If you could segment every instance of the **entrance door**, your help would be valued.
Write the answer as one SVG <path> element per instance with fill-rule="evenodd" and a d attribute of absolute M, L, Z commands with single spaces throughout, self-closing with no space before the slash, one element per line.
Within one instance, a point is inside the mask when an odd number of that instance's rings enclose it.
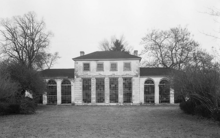
<path fill-rule="evenodd" d="M 118 103 L 118 78 L 110 78 L 110 87 L 109 85 L 110 91 L 110 103 Z"/>
<path fill-rule="evenodd" d="M 105 92 L 104 89 L 105 89 L 104 85 L 105 87 L 104 82 L 104 78 L 97 78 L 96 81 L 96 102 L 99 103 L 104 103 L 105 99 Z"/>
<path fill-rule="evenodd" d="M 123 78 L 123 102 L 126 103 L 131 103 L 132 101 L 132 79 L 130 78 Z"/>
<path fill-rule="evenodd" d="M 86 103 L 91 103 L 91 79 L 83 79 L 83 83 L 82 81 L 83 85 L 82 88 L 83 86 L 82 92 L 83 90 L 83 102 Z"/>

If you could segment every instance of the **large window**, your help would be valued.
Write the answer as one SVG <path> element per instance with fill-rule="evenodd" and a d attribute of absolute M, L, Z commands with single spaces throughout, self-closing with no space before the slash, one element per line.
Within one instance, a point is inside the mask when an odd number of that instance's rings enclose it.
<path fill-rule="evenodd" d="M 64 103 L 71 103 L 71 85 L 70 81 L 65 79 L 65 80 L 62 81 L 61 88 L 61 102 Z"/>
<path fill-rule="evenodd" d="M 82 88 L 83 94 L 83 102 L 86 103 L 91 103 L 91 79 L 86 79 L 88 78 L 84 79 L 83 79 L 82 83 L 82 87 L 83 89 Z"/>
<path fill-rule="evenodd" d="M 161 80 L 159 86 L 159 96 L 160 94 L 159 98 L 159 102 L 162 103 L 169 103 L 170 101 L 170 86 L 169 81 L 165 80 Z"/>
<path fill-rule="evenodd" d="M 56 81 L 52 80 L 49 80 L 47 84 L 47 104 L 57 104 L 57 86 Z"/>
<path fill-rule="evenodd" d="M 146 80 L 144 86 L 144 102 L 147 103 L 154 103 L 154 92 L 155 88 L 153 80 Z"/>
<path fill-rule="evenodd" d="M 131 63 L 129 62 L 125 62 L 124 65 L 124 71 L 131 71 Z"/>
<path fill-rule="evenodd" d="M 103 63 L 97 63 L 97 71 L 104 71 L 104 68 Z"/>
<path fill-rule="evenodd" d="M 118 78 L 110 78 L 110 84 L 109 82 L 110 87 L 109 85 L 110 91 L 110 103 L 117 103 L 118 101 Z"/>
<path fill-rule="evenodd" d="M 84 63 L 83 66 L 83 71 L 90 71 L 90 64 L 88 63 Z"/>
<path fill-rule="evenodd" d="M 110 66 L 110 71 L 117 71 L 117 63 L 111 63 Z"/>
<path fill-rule="evenodd" d="M 105 99 L 105 89 L 104 78 L 97 78 L 96 81 L 96 102 L 99 103 L 104 103 Z"/>
<path fill-rule="evenodd" d="M 131 103 L 132 101 L 132 78 L 123 78 L 123 99 L 124 103 Z"/>

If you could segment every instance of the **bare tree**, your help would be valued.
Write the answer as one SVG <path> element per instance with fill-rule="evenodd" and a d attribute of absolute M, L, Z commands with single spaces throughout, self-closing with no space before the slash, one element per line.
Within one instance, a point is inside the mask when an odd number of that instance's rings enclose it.
<path fill-rule="evenodd" d="M 1 41 L 1 45 L 3 53 L 13 60 L 15 60 L 21 64 L 26 66 L 29 68 L 33 68 L 37 66 L 36 62 L 39 62 L 35 59 L 39 56 L 39 54 L 45 53 L 46 55 L 46 49 L 49 45 L 50 44 L 50 40 L 49 40 L 53 33 L 49 32 L 45 32 L 45 23 L 43 20 L 39 21 L 36 19 L 36 15 L 34 12 L 30 12 L 22 16 L 16 16 L 11 19 L 2 19 L 1 22 L 2 29 L 0 31 L 2 37 Z"/>
<path fill-rule="evenodd" d="M 112 37 L 110 42 L 107 40 L 105 39 L 102 43 L 101 41 L 100 48 L 102 51 L 120 51 L 130 53 L 132 52 L 132 48 L 128 46 L 128 43 L 124 40 L 124 36 L 120 36 L 122 37 L 119 39 L 118 39 L 114 36 Z"/>
<path fill-rule="evenodd" d="M 36 66 L 38 70 L 41 70 L 46 68 L 49 69 L 55 64 L 58 58 L 60 58 L 58 52 L 55 52 L 54 54 L 42 52 L 41 54 L 40 52 L 36 58 Z"/>
<path fill-rule="evenodd" d="M 193 59 L 193 55 L 195 52 L 195 50 L 198 45 L 198 43 L 194 41 L 191 37 L 191 35 L 187 29 L 178 27 L 176 28 L 171 28 L 170 30 L 164 31 L 153 30 L 149 33 L 143 38 L 142 39 L 142 44 L 144 44 L 144 48 L 145 48 L 142 52 L 142 54 L 148 54 L 152 59 L 153 63 L 151 62 L 152 65 L 160 66 L 170 68 L 180 69 L 184 67 L 189 61 Z"/>
<path fill-rule="evenodd" d="M 204 13 L 207 14 L 211 16 L 212 17 L 213 17 L 214 22 L 218 24 L 219 24 L 220 14 L 220 10 L 218 8 L 214 7 L 210 8 L 208 8 L 207 12 Z M 218 27 L 218 30 L 216 27 L 217 30 L 214 29 L 214 31 L 207 33 L 203 33 L 206 35 L 212 37 L 216 39 L 220 39 L 219 35 L 220 31 Z"/>

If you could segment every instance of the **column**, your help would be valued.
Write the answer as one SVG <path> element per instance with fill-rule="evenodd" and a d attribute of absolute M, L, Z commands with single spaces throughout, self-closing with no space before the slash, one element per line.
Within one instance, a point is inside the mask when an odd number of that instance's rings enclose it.
<path fill-rule="evenodd" d="M 105 77 L 105 103 L 110 103 L 109 100 L 110 96 L 109 83 L 109 78 L 107 77 Z"/>
<path fill-rule="evenodd" d="M 140 99 L 140 103 L 144 103 L 144 83 L 145 79 L 141 79 L 140 77 L 140 82 L 139 91 L 140 89 L 139 95 Z"/>
<path fill-rule="evenodd" d="M 59 79 L 54 80 L 56 81 L 57 85 L 57 104 L 60 105 L 61 103 L 61 81 L 63 80 Z"/>
<path fill-rule="evenodd" d="M 92 78 L 91 81 L 91 103 L 96 103 L 96 82 L 95 78 Z"/>
<path fill-rule="evenodd" d="M 159 104 L 159 80 L 154 80 L 155 82 L 155 104 Z"/>
<path fill-rule="evenodd" d="M 140 82 L 138 77 L 133 77 L 132 80 L 132 103 L 137 104 L 141 103 L 140 102 L 140 94 L 139 89 L 140 91 L 139 87 L 140 89 L 139 85 L 140 87 Z"/>
<path fill-rule="evenodd" d="M 43 104 L 46 105 L 47 103 L 47 92 L 46 92 L 42 95 L 43 97 Z"/>
<path fill-rule="evenodd" d="M 82 78 L 75 78 L 74 83 L 74 102 L 77 104 L 82 104 L 83 102 L 82 98 L 83 100 L 83 95 L 82 92 L 83 94 L 82 88 L 82 84 L 83 86 L 82 81 L 83 83 Z"/>
<path fill-rule="evenodd" d="M 123 103 L 123 78 L 121 77 L 119 77 L 119 89 L 118 94 L 119 98 L 118 96 L 119 100 L 118 98 L 119 102 L 119 103 Z"/>
<path fill-rule="evenodd" d="M 174 104 L 174 89 L 170 88 L 170 104 Z"/>
<path fill-rule="evenodd" d="M 71 103 L 75 103 L 74 97 L 75 99 L 74 94 L 74 80 L 75 79 L 71 80 Z"/>

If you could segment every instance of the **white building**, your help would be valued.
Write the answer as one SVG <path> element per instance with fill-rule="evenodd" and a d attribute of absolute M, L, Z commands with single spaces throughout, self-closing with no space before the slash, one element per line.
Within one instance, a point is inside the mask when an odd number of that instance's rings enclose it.
<path fill-rule="evenodd" d="M 43 104 L 71 104 L 82 105 L 86 104 L 99 105 L 132 104 L 136 104 L 153 103 L 157 104 L 162 103 L 174 103 L 174 91 L 169 87 L 169 83 L 168 76 L 171 70 L 167 68 L 140 68 L 140 62 L 141 58 L 137 56 L 137 51 L 135 51 L 133 56 L 127 53 L 121 52 L 100 51 L 91 53 L 86 55 L 81 51 L 79 57 L 73 58 L 75 62 L 75 69 L 48 69 L 41 72 L 46 81 L 47 85 L 47 92 L 43 96 Z"/>

